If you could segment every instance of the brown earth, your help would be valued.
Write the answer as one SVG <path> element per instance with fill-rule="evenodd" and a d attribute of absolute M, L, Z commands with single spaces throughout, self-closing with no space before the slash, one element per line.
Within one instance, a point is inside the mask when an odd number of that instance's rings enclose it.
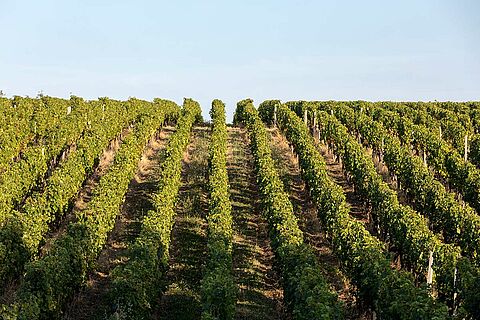
<path fill-rule="evenodd" d="M 271 142 L 272 156 L 276 164 L 276 168 L 281 178 L 284 183 L 285 189 L 289 194 L 300 227 L 304 234 L 305 242 L 309 244 L 314 248 L 324 275 L 327 281 L 337 293 L 340 300 L 344 302 L 347 309 L 346 314 L 348 319 L 367 319 L 368 315 L 362 310 L 361 306 L 357 303 L 355 295 L 355 289 L 341 270 L 341 266 L 339 261 L 335 256 L 323 230 L 320 222 L 317 216 L 316 208 L 313 202 L 302 178 L 297 156 L 292 151 L 285 137 L 276 129 L 267 129 L 270 134 Z M 359 213 L 353 213 L 357 216 L 363 217 L 364 205 L 354 193 L 352 186 L 348 184 L 341 170 L 341 165 L 337 164 L 333 162 L 333 158 L 330 154 L 326 160 L 330 177 L 334 178 L 336 183 L 341 185 L 344 189 L 344 192 L 350 193 L 348 202 L 351 207 L 357 209 Z"/>
<path fill-rule="evenodd" d="M 66 311 L 64 319 L 74 320 L 87 319 L 103 319 L 107 317 L 109 303 L 107 295 L 111 278 L 110 273 L 116 266 L 124 261 L 128 245 L 132 243 L 139 233 L 142 217 L 152 206 L 150 197 L 156 191 L 160 172 L 160 166 L 165 156 L 163 152 L 169 137 L 174 129 L 170 127 L 166 127 L 148 143 L 139 162 L 136 174 L 130 183 L 121 212 L 117 219 L 115 226 L 97 260 L 95 270 L 89 273 L 86 285 L 74 298 Z M 111 163 L 115 152 L 107 152 L 100 163 L 104 162 L 105 166 L 99 165 L 98 172 L 86 184 L 75 204 L 75 210 L 83 210 L 91 197 L 92 193 L 100 178 L 108 169 L 107 163 Z"/>
<path fill-rule="evenodd" d="M 170 251 L 169 269 L 165 278 L 166 290 L 162 296 L 158 299 L 157 308 L 154 313 L 154 319 L 200 319 L 201 314 L 200 285 L 206 261 L 207 244 L 205 215 L 208 209 L 207 190 L 208 146 L 210 142 L 210 127 L 193 127 L 191 139 L 183 160 L 182 182 L 176 207 L 175 224 L 172 231 L 172 239 Z"/>
<path fill-rule="evenodd" d="M 270 246 L 267 222 L 263 219 L 259 206 L 259 194 L 257 189 L 254 168 L 254 161 L 249 146 L 249 142 L 244 129 L 236 128 L 229 128 L 227 169 L 229 177 L 234 227 L 233 262 L 235 281 L 238 287 L 236 311 L 235 319 L 286 319 L 283 307 L 283 292 L 278 275 L 274 269 L 274 255 Z"/>

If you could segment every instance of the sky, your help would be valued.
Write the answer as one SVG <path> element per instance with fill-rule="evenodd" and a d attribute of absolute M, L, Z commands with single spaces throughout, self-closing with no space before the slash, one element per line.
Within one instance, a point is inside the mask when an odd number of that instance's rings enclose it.
<path fill-rule="evenodd" d="M 0 88 L 7 96 L 20 95 L 36 96 L 39 92 L 48 95 L 67 98 L 72 94 L 89 99 L 106 96 L 117 99 L 126 99 L 130 96 L 150 100 L 157 96 L 181 103 L 184 97 L 190 97 L 200 102 L 206 118 L 212 102 L 217 97 L 226 103 L 228 120 L 232 118 L 237 101 L 251 97 L 257 104 L 267 99 L 296 100 L 380 100 L 413 101 L 451 100 L 455 101 L 480 100 L 480 0 L 335 1 L 290 1 L 280 0 L 206 1 L 46 0 L 40 1 L 0 0 Z"/>

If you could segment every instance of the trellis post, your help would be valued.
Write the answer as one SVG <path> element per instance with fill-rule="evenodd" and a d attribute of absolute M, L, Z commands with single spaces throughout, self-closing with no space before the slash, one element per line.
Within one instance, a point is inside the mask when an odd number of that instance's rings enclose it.
<path fill-rule="evenodd" d="M 430 251 L 429 254 L 428 270 L 427 275 L 427 284 L 431 285 L 433 281 L 433 251 Z"/>
<path fill-rule="evenodd" d="M 274 110 L 274 126 L 277 126 L 277 106 L 275 103 Z"/>

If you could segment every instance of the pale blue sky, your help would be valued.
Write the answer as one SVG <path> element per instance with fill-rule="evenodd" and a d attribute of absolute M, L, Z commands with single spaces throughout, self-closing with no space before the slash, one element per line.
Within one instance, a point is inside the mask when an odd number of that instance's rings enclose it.
<path fill-rule="evenodd" d="M 213 98 L 220 98 L 226 102 L 230 120 L 236 101 L 250 96 L 257 103 L 270 98 L 286 100 L 299 99 L 434 100 L 480 100 L 480 1 L 431 0 L 387 1 L 164 1 L 83 0 L 59 1 L 50 0 L 38 1 L 0 0 L 0 88 L 8 95 L 35 95 L 41 90 L 48 95 L 68 97 L 70 93 L 87 98 L 102 96 L 124 99 L 133 96 L 150 100 L 154 97 L 168 98 L 180 103 L 185 96 L 199 100 L 206 116 Z"/>

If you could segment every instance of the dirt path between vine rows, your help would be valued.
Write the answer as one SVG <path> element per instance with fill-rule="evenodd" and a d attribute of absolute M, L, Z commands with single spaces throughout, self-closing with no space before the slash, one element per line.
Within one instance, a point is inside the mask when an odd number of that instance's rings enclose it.
<path fill-rule="evenodd" d="M 62 218 L 54 222 L 50 228 L 50 230 L 46 236 L 46 242 L 42 247 L 40 251 L 42 257 L 50 249 L 53 242 L 55 240 L 66 231 L 68 225 L 76 219 L 76 212 L 85 209 L 86 205 L 90 200 L 93 193 L 93 189 L 98 185 L 100 179 L 108 170 L 112 164 L 116 153 L 120 147 L 124 138 L 133 130 L 129 127 L 122 130 L 121 134 L 111 141 L 100 157 L 98 158 L 92 173 L 88 176 L 82 185 L 73 201 L 72 209 Z"/>
<path fill-rule="evenodd" d="M 239 289 L 237 299 L 235 319 L 240 320 L 246 319 L 251 320 L 260 319 L 265 320 L 286 319 L 283 308 L 283 291 L 277 274 L 274 270 L 274 256 L 270 246 L 267 222 L 262 218 L 259 206 L 259 196 L 256 184 L 253 157 L 250 151 L 249 143 L 244 129 L 236 128 L 228 128 L 228 144 L 227 167 L 229 177 L 232 212 L 234 224 L 233 262 L 235 282 Z"/>
<path fill-rule="evenodd" d="M 404 205 L 413 205 L 412 201 L 408 199 L 406 194 L 403 189 L 399 188 L 398 182 L 393 179 L 391 175 L 387 165 L 380 159 L 378 154 L 374 153 L 372 148 L 366 146 L 362 144 L 362 148 L 366 154 L 371 158 L 375 168 L 378 175 L 380 175 L 382 179 L 392 190 L 396 191 L 399 202 Z"/>
<path fill-rule="evenodd" d="M 87 177 L 75 198 L 72 202 L 74 203 L 73 208 L 69 210 L 66 215 L 58 219 L 51 224 L 48 231 L 45 236 L 45 243 L 40 246 L 39 253 L 39 258 L 43 257 L 51 247 L 53 242 L 62 234 L 66 231 L 67 225 L 75 219 L 75 204 L 81 201 L 86 201 L 92 189 L 98 182 L 100 178 L 108 169 L 112 163 L 114 155 L 117 151 L 121 144 L 122 139 L 131 131 L 130 128 L 125 128 L 119 136 L 112 140 L 102 153 L 94 167 L 93 172 Z M 3 293 L 0 297 L 0 302 L 3 304 L 13 303 L 14 293 L 18 288 L 21 282 L 21 278 L 19 277 L 6 285 Z"/>
<path fill-rule="evenodd" d="M 126 250 L 129 244 L 133 243 L 140 229 L 142 216 L 152 207 L 150 196 L 157 190 L 158 178 L 160 174 L 160 167 L 165 157 L 164 150 L 169 137 L 175 129 L 171 127 L 164 127 L 148 144 L 144 151 L 135 176 L 131 181 L 121 209 L 121 213 L 117 218 L 114 229 L 108 237 L 107 243 L 97 259 L 95 270 L 89 273 L 87 283 L 74 298 L 65 313 L 64 319 L 74 320 L 93 319 L 105 319 L 109 313 L 109 302 L 107 296 L 111 279 L 109 274 L 115 267 L 126 259 Z M 108 167 L 103 167 L 101 175 L 94 175 L 92 180 L 86 183 L 85 187 L 80 194 L 81 196 L 75 204 L 76 211 L 86 207 L 94 189 L 98 184 L 100 176 L 104 174 Z M 114 157 L 114 152 L 107 157 L 111 163 Z"/>
<path fill-rule="evenodd" d="M 321 224 L 317 216 L 316 208 L 313 202 L 302 178 L 296 155 L 292 152 L 287 140 L 277 129 L 268 129 L 270 136 L 272 155 L 276 165 L 276 168 L 285 186 L 285 191 L 288 192 L 296 215 L 298 219 L 299 225 L 304 234 L 305 242 L 311 245 L 315 250 L 316 254 L 324 275 L 327 281 L 337 293 L 340 300 L 344 302 L 347 309 L 346 314 L 348 319 L 366 319 L 367 315 L 363 313 L 355 297 L 355 289 L 342 272 L 339 260 L 335 257 L 322 229 Z M 346 181 L 341 181 L 346 185 Z M 342 178 L 338 175 L 337 179 Z M 354 205 L 361 205 L 357 203 Z"/>
<path fill-rule="evenodd" d="M 158 299 L 157 308 L 154 313 L 154 318 L 174 320 L 179 319 L 201 319 L 200 283 L 203 276 L 207 253 L 206 224 L 205 215 L 208 209 L 207 192 L 208 146 L 210 142 L 210 127 L 193 127 L 190 143 L 184 156 L 182 172 L 182 182 L 176 207 L 175 224 L 172 231 L 172 239 L 170 251 L 169 269 L 166 276 L 166 292 Z"/>
<path fill-rule="evenodd" d="M 350 209 L 350 214 L 358 220 L 364 223 L 367 230 L 371 232 L 374 230 L 369 222 L 369 216 L 366 202 L 355 192 L 353 181 L 348 181 L 345 173 L 340 163 L 336 161 L 333 151 L 329 150 L 326 145 L 317 141 L 317 148 L 324 159 L 326 163 L 328 176 L 337 184 L 341 186 L 346 197 L 346 201 L 349 205 Z"/>

